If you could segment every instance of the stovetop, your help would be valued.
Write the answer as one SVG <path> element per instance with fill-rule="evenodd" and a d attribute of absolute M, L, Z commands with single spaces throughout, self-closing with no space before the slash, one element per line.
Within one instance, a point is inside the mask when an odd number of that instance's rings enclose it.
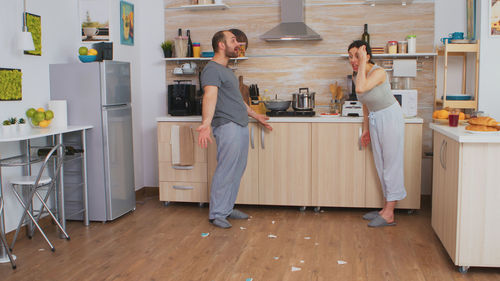
<path fill-rule="evenodd" d="M 266 112 L 266 115 L 270 117 L 314 117 L 316 113 L 314 112 L 316 111 L 270 111 Z"/>

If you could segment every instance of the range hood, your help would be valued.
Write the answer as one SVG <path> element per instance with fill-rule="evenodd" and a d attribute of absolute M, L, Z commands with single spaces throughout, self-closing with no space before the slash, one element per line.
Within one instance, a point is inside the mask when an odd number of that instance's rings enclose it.
<path fill-rule="evenodd" d="M 275 41 L 298 40 L 322 40 L 321 36 L 306 25 L 304 15 L 304 0 L 280 0 L 281 12 L 281 23 L 277 26 L 260 36 L 260 38 L 266 41 Z"/>

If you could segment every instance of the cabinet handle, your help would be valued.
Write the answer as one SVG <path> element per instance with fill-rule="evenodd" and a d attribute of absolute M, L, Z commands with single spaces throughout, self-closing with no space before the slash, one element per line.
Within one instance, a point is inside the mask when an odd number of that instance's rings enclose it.
<path fill-rule="evenodd" d="M 264 136 L 264 131 L 265 133 L 263 126 L 261 129 L 261 145 L 262 149 L 265 149 Z"/>
<path fill-rule="evenodd" d="M 181 170 L 191 170 L 195 167 L 191 166 L 184 166 L 172 165 L 173 170 L 174 169 Z"/>
<path fill-rule="evenodd" d="M 444 154 L 443 161 L 444 167 L 442 168 L 446 169 L 447 163 L 447 141 L 445 141 L 444 144 L 444 150 L 443 148 L 444 153 L 442 154 Z"/>
<path fill-rule="evenodd" d="M 252 125 L 250 131 L 250 136 L 251 148 L 253 149 L 255 148 L 254 143 L 254 128 Z"/>
<path fill-rule="evenodd" d="M 443 140 L 440 148 L 440 152 L 439 155 L 440 159 L 440 163 L 443 169 L 445 169 L 445 165 L 443 157 L 443 152 L 445 145 L 445 140 Z"/>
<path fill-rule="evenodd" d="M 195 188 L 192 186 L 186 186 L 176 185 L 171 186 L 175 189 L 182 190 L 192 190 Z"/>
<path fill-rule="evenodd" d="M 362 128 L 359 128 L 358 139 L 358 147 L 361 152 L 362 149 L 361 137 L 362 135 Z"/>

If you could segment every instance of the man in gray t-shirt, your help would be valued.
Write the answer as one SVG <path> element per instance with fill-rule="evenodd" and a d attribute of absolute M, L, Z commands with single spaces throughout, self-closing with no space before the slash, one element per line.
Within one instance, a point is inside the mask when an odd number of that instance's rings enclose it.
<path fill-rule="evenodd" d="M 228 31 L 219 31 L 212 37 L 212 45 L 215 55 L 202 71 L 201 82 L 204 92 L 202 114 L 202 124 L 196 129 L 199 133 L 198 142 L 201 147 L 207 148 L 208 142 L 212 143 L 211 134 L 213 130 L 217 145 L 217 166 L 212 181 L 210 196 L 210 202 L 209 221 L 218 227 L 225 228 L 232 227 L 227 218 L 236 219 L 247 219 L 248 215 L 233 208 L 238 192 L 241 179 L 247 164 L 249 135 L 248 128 L 248 116 L 252 117 L 268 129 L 272 130 L 271 126 L 267 123 L 268 117 L 256 113 L 244 103 L 239 88 L 239 83 L 231 69 L 227 67 L 230 58 L 234 58 L 238 56 L 239 45 L 234 34 Z"/>

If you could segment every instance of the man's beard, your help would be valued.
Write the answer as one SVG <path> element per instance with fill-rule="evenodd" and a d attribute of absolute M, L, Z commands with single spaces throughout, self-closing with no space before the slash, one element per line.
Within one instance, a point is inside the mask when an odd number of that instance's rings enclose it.
<path fill-rule="evenodd" d="M 236 51 L 233 49 L 228 48 L 227 43 L 226 46 L 225 55 L 230 58 L 237 58 L 238 56 L 238 51 Z"/>

